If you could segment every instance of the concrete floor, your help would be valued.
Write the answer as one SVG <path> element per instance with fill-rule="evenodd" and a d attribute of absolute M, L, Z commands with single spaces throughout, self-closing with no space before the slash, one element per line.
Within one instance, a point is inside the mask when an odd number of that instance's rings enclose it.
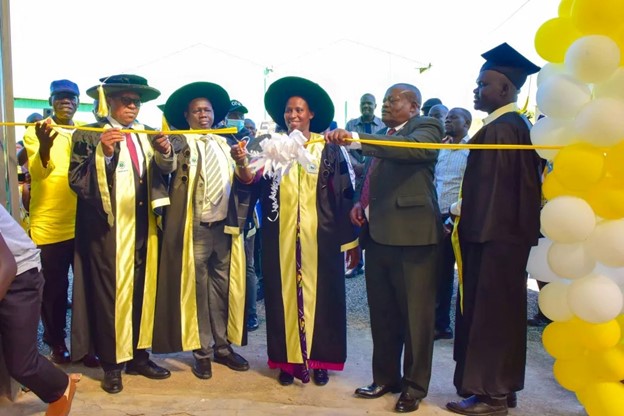
<path fill-rule="evenodd" d="M 354 389 L 371 381 L 370 361 L 372 344 L 369 327 L 351 325 L 348 330 L 348 358 L 344 372 L 330 374 L 330 383 L 321 388 L 311 383 L 304 385 L 298 382 L 288 387 L 281 386 L 276 382 L 277 371 L 268 369 L 266 361 L 264 321 L 260 329 L 250 334 L 249 346 L 235 349 L 250 361 L 251 370 L 239 374 L 213 362 L 213 377 L 209 380 L 198 380 L 190 371 L 192 357 L 190 353 L 156 356 L 154 360 L 168 368 L 174 373 L 169 379 L 160 381 L 149 380 L 140 376 L 123 376 L 124 391 L 116 395 L 109 395 L 100 389 L 101 370 L 84 368 L 80 365 L 70 365 L 63 368 L 68 372 L 83 372 L 83 378 L 78 387 L 71 414 L 75 416 L 144 416 L 257 415 L 380 415 L 391 414 L 398 395 L 389 395 L 373 400 L 358 399 L 353 396 Z M 529 337 L 526 388 L 519 395 L 519 408 L 510 411 L 510 415 L 579 416 L 586 414 L 573 394 L 558 386 L 552 376 L 552 359 L 544 350 L 537 337 Z M 454 364 L 452 358 L 452 340 L 437 341 L 435 346 L 433 375 L 429 395 L 415 415 L 451 415 L 444 408 L 446 401 L 457 400 L 452 383 Z M 13 404 L 5 400 L 0 403 L 0 416 L 22 416 L 43 415 L 46 407 L 33 393 L 23 393 Z"/>

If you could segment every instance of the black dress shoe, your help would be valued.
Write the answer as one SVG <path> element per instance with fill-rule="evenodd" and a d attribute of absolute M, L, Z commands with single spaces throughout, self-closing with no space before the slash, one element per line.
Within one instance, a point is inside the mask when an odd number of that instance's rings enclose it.
<path fill-rule="evenodd" d="M 237 371 L 247 371 L 249 368 L 249 364 L 247 360 L 246 360 L 240 355 L 232 351 L 228 355 L 224 356 L 219 356 L 215 354 L 214 359 L 215 362 L 220 364 L 225 365 L 231 369 Z"/>
<path fill-rule="evenodd" d="M 209 379 L 212 377 L 212 373 L 211 362 L 210 358 L 204 358 L 200 359 L 196 359 L 194 364 L 192 367 L 192 371 L 195 376 L 201 379 Z"/>
<path fill-rule="evenodd" d="M 101 383 L 101 386 L 103 390 L 110 394 L 115 394 L 121 392 L 123 389 L 121 370 L 112 370 L 104 372 L 104 378 Z"/>
<path fill-rule="evenodd" d="M 447 329 L 440 330 L 436 329 L 434 332 L 434 340 L 445 339 L 453 339 L 453 331 L 449 328 L 445 328 Z"/>
<path fill-rule="evenodd" d="M 70 356 L 69 352 L 67 348 L 64 344 L 59 344 L 61 345 L 56 345 L 51 347 L 51 351 L 50 358 L 51 361 L 57 364 L 66 364 L 71 362 Z"/>
<path fill-rule="evenodd" d="M 507 395 L 507 407 L 510 408 L 516 408 L 517 406 L 517 396 L 516 392 L 513 392 Z"/>
<path fill-rule="evenodd" d="M 323 386 L 327 384 L 329 380 L 329 378 L 327 370 L 323 369 L 314 369 L 313 371 L 313 375 L 314 383 L 319 386 Z"/>
<path fill-rule="evenodd" d="M 83 357 L 82 361 L 84 366 L 91 368 L 95 368 L 100 367 L 100 362 L 98 357 L 94 354 L 88 354 Z"/>
<path fill-rule="evenodd" d="M 453 402 L 447 403 L 446 408 L 452 412 L 459 414 L 470 416 L 503 416 L 508 414 L 507 400 L 507 396 L 502 396 L 501 398 L 497 398 L 488 396 L 478 396 L 474 395 L 459 402 Z"/>
<path fill-rule="evenodd" d="M 416 411 L 418 409 L 421 399 L 415 397 L 408 392 L 402 392 L 395 406 L 395 411 L 400 413 L 404 413 Z"/>
<path fill-rule="evenodd" d="M 131 361 L 126 366 L 126 374 L 133 375 L 142 375 L 147 378 L 154 379 L 165 379 L 171 376 L 170 371 L 164 368 L 159 366 L 149 359 L 146 363 L 138 365 Z"/>
<path fill-rule="evenodd" d="M 390 392 L 395 393 L 401 392 L 401 388 L 400 385 L 389 385 L 391 384 L 383 385 L 378 385 L 374 382 L 370 385 L 358 388 L 354 391 L 356 396 L 362 398 L 370 398 L 368 399 L 378 398 Z"/>
<path fill-rule="evenodd" d="M 278 382 L 283 386 L 287 386 L 293 384 L 294 380 L 294 376 L 282 370 L 280 370 L 280 372 L 278 376 Z"/>

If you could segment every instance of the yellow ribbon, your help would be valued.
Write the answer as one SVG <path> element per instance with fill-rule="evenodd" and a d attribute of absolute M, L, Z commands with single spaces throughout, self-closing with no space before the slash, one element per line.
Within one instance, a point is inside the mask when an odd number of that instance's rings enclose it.
<path fill-rule="evenodd" d="M 351 139 L 345 139 L 345 142 L 358 142 L 364 144 L 392 147 L 427 149 L 444 149 L 457 150 L 461 149 L 478 150 L 533 150 L 537 149 L 552 150 L 557 150 L 566 147 L 566 145 L 511 145 L 471 144 L 456 144 L 434 143 L 426 143 L 382 140 L 362 139 L 357 140 Z M 324 141 L 324 139 L 313 139 L 305 143 L 307 145 Z"/>
<path fill-rule="evenodd" d="M 154 130 L 120 129 L 120 132 L 127 133 L 132 133 L 154 135 L 162 133 L 169 134 L 233 134 L 237 133 L 236 127 L 227 127 L 229 128 L 215 129 L 193 130 L 164 130 L 160 131 Z M 55 125 L 55 127 L 69 129 L 96 132 L 103 132 L 110 128 L 91 127 L 75 125 Z M 34 126 L 38 123 L 5 122 L 0 122 L 0 126 Z"/>

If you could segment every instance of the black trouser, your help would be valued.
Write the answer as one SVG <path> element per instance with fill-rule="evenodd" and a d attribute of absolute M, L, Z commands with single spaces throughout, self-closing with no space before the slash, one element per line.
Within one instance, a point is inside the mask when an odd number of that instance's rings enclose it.
<path fill-rule="evenodd" d="M 246 267 L 246 301 L 247 307 L 246 314 L 247 318 L 256 318 L 257 316 L 256 308 L 257 292 L 257 278 L 255 270 L 254 259 L 255 233 L 252 237 L 245 237 L 244 243 L 245 245 Z"/>
<path fill-rule="evenodd" d="M 73 267 L 74 249 L 74 239 L 50 244 L 40 245 L 41 255 L 42 272 L 45 282 L 43 289 L 43 296 L 41 310 L 41 318 L 44 330 L 43 337 L 43 341 L 47 344 L 51 346 L 63 345 L 65 341 L 66 313 L 67 315 L 67 298 L 69 281 L 68 276 L 70 266 Z"/>
<path fill-rule="evenodd" d="M 391 246 L 379 244 L 371 240 L 366 247 L 367 258 L 365 275 L 370 313 L 373 344 L 373 380 L 377 385 L 402 383 L 403 391 L 412 393 L 414 397 L 422 399 L 427 395 L 430 380 L 433 350 L 434 326 L 434 305 L 439 247 L 435 245 L 419 246 Z M 401 357 L 403 351 L 403 371 L 401 371 Z"/>
<path fill-rule="evenodd" d="M 440 245 L 441 247 L 440 264 L 438 272 L 435 321 L 435 329 L 439 331 L 450 329 L 450 316 L 451 302 L 453 291 L 453 287 L 455 272 L 455 257 L 452 246 L 451 233 L 444 235 Z"/>
<path fill-rule="evenodd" d="M 40 355 L 37 349 L 37 331 L 41 307 L 42 293 L 44 281 L 41 273 L 34 268 L 16 276 L 4 298 L 0 302 L 0 332 L 2 336 L 2 345 L 7 368 L 10 375 L 20 383 L 30 389 L 42 400 L 47 403 L 58 400 L 64 393 L 69 381 L 68 376 L 44 357 Z"/>

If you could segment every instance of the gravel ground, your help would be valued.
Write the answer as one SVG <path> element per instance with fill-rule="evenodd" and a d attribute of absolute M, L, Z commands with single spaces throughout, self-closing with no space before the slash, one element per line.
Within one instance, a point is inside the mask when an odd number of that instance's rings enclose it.
<path fill-rule="evenodd" d="M 354 278 L 346 279 L 347 311 L 347 324 L 349 328 L 358 329 L 370 328 L 369 317 L 369 313 L 364 274 Z M 528 305 L 527 316 L 531 317 L 537 312 L 538 292 L 530 289 L 529 288 L 527 301 Z M 539 327 L 528 327 L 528 341 L 539 341 L 543 328 Z M 457 287 L 457 278 L 455 284 L 453 299 L 451 303 L 451 328 L 454 328 L 455 320 L 455 310 Z M 45 355 L 49 354 L 50 350 L 42 341 L 42 327 L 40 323 L 38 340 L 40 352 Z M 263 323 L 265 315 L 264 302 L 260 300 L 257 305 L 257 311 L 260 322 Z M 70 328 L 71 320 L 71 310 L 68 310 L 67 317 L 67 328 Z M 70 275 L 70 283 L 74 276 Z"/>

